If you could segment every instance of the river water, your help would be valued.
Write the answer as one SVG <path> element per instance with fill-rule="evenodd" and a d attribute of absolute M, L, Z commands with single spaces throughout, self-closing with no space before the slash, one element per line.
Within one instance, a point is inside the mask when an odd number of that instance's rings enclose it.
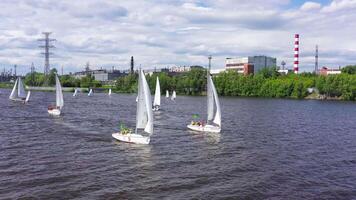
<path fill-rule="evenodd" d="M 25 105 L 7 100 L 10 90 L 0 89 L 0 199 L 34 198 L 39 199 L 221 199 L 356 199 L 356 106 L 355 102 L 245 98 L 221 98 L 222 112 L 222 132 L 218 134 L 207 134 L 188 131 L 185 125 L 191 121 L 192 114 L 200 114 L 204 119 L 206 111 L 206 99 L 202 97 L 193 97 L 179 96 L 175 102 L 162 98 L 162 110 L 154 114 L 154 134 L 149 145 L 138 145 L 116 142 L 110 134 L 118 130 L 119 121 L 134 129 L 136 110 L 136 95 L 114 94 L 110 97 L 97 93 L 92 98 L 84 94 L 74 97 L 69 93 L 64 93 L 65 103 L 62 117 L 48 117 L 47 106 L 55 101 L 54 93 L 46 92 L 33 92 L 31 102 Z"/>

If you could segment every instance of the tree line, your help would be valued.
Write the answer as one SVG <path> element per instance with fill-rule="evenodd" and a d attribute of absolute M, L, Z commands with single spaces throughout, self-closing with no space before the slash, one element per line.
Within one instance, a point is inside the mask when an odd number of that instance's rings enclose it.
<path fill-rule="evenodd" d="M 317 94 L 325 97 L 338 98 L 345 100 L 355 100 L 356 96 L 356 66 L 349 66 L 342 69 L 342 74 L 324 76 L 308 73 L 282 75 L 278 73 L 276 68 L 264 68 L 255 74 L 245 75 L 239 74 L 235 71 L 229 71 L 220 73 L 213 78 L 217 91 L 219 95 L 226 96 L 262 97 L 290 98 L 303 99 L 309 95 L 308 88 L 314 88 Z M 206 70 L 202 69 L 193 69 L 190 71 L 177 76 L 170 76 L 164 72 L 147 75 L 146 77 L 152 93 L 155 90 L 156 78 L 158 76 L 160 81 L 161 91 L 169 90 L 170 91 L 175 90 L 178 94 L 189 95 L 203 95 L 206 90 Z M 129 76 L 121 77 L 117 80 L 115 90 L 119 92 L 124 92 L 131 93 L 137 91 L 137 74 L 130 74 Z"/>
<path fill-rule="evenodd" d="M 215 75 L 213 79 L 218 93 L 223 96 L 265 97 L 288 98 L 294 98 L 301 99 L 308 96 L 308 88 L 315 88 L 317 93 L 321 96 L 346 100 L 355 100 L 356 96 L 356 65 L 342 68 L 342 73 L 338 75 L 332 75 L 324 76 L 308 73 L 282 75 L 277 72 L 276 68 L 265 68 L 254 74 L 246 75 L 241 75 L 234 71 L 228 71 Z M 149 85 L 152 92 L 154 92 L 156 81 L 156 77 L 159 77 L 162 94 L 167 90 L 171 91 L 174 90 L 179 94 L 186 95 L 204 95 L 206 90 L 206 69 L 193 68 L 191 71 L 174 76 L 170 76 L 167 72 L 154 73 L 146 76 Z M 109 86 L 104 86 L 90 75 L 77 79 L 69 75 L 60 76 L 61 83 L 65 87 L 83 87 L 85 88 L 92 87 L 96 88 Z M 137 92 L 138 73 L 132 73 L 128 75 L 117 79 L 113 90 L 117 92 L 128 93 Z M 45 80 L 42 73 L 26 74 L 25 81 L 25 85 L 42 86 Z M 48 78 L 49 85 L 55 85 L 55 76 L 56 70 L 52 69 Z"/>

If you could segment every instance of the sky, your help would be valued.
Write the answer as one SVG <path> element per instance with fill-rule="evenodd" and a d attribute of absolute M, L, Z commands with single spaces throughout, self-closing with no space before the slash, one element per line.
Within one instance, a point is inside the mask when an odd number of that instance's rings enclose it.
<path fill-rule="evenodd" d="M 278 66 L 282 60 L 286 62 L 286 67 L 291 68 L 293 63 L 294 33 L 300 33 L 300 71 L 312 71 L 314 67 L 315 44 L 319 46 L 319 66 L 337 67 L 356 63 L 356 0 L 321 0 L 317 1 L 289 0 L 144 0 L 94 0 L 78 1 L 60 0 L 56 1 L 46 0 L 0 0 L 0 71 L 16 64 L 18 73 L 23 74 L 29 72 L 32 61 L 37 71 L 43 72 L 44 60 L 38 39 L 43 37 L 42 32 L 47 31 L 52 32 L 51 37 L 56 39 L 54 53 L 50 61 L 52 67 L 63 68 L 65 73 L 81 71 L 88 61 L 93 69 L 101 67 L 109 69 L 113 66 L 117 69 L 129 69 L 130 56 L 134 56 L 136 65 L 144 69 L 160 68 L 173 66 L 208 65 L 208 55 L 212 55 L 212 68 L 223 68 L 226 57 L 238 57 L 260 55 L 276 57 Z"/>

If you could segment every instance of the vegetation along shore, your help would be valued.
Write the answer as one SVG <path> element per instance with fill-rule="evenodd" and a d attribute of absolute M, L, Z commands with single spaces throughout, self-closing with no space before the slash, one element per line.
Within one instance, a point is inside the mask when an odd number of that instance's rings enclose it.
<path fill-rule="evenodd" d="M 279 74 L 275 68 L 266 68 L 255 74 L 245 76 L 233 71 L 223 72 L 214 76 L 214 81 L 219 95 L 224 96 L 260 97 L 283 98 L 306 99 L 324 99 L 345 100 L 356 101 L 356 66 L 347 66 L 342 69 L 342 73 L 337 75 L 322 76 L 310 73 L 293 74 L 283 75 Z M 178 76 L 169 76 L 166 72 L 154 73 L 146 77 L 152 92 L 154 89 L 157 75 L 160 81 L 162 91 L 173 90 L 182 95 L 204 95 L 206 88 L 206 71 L 203 69 L 195 69 Z M 137 89 L 138 74 L 134 73 L 123 77 L 118 78 L 115 85 L 104 85 L 89 75 L 80 79 L 76 79 L 68 75 L 60 76 L 63 87 L 99 88 L 104 89 L 112 88 L 114 92 L 127 93 L 135 93 Z M 32 81 L 30 73 L 25 76 L 25 84 L 29 86 L 42 86 L 44 81 L 44 77 L 42 73 L 36 73 L 34 81 Z M 54 80 L 55 69 L 52 69 L 49 79 L 50 85 L 54 85 Z M 11 87 L 11 84 L 1 84 L 0 87 Z"/>

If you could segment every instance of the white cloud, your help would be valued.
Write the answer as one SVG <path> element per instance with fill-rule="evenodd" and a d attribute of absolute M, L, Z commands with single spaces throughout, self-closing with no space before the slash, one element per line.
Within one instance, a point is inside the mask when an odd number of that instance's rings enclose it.
<path fill-rule="evenodd" d="M 301 7 L 301 10 L 305 11 L 316 10 L 320 9 L 321 8 L 321 4 L 314 2 L 307 1 L 309 2 L 305 2 Z"/>
<path fill-rule="evenodd" d="M 207 55 L 213 54 L 213 67 L 223 67 L 225 57 L 254 55 L 261 54 L 277 57 L 279 64 L 281 60 L 287 61 L 287 66 L 291 67 L 293 58 L 293 33 L 301 33 L 301 70 L 313 70 L 313 54 L 315 45 L 319 43 L 321 55 L 319 60 L 321 65 L 335 66 L 356 63 L 356 59 L 350 55 L 356 51 L 356 42 L 354 38 L 356 31 L 356 15 L 354 11 L 355 1 L 347 0 L 335 0 L 327 5 L 321 5 L 310 1 L 306 2 L 299 8 L 293 8 L 290 0 L 272 0 L 267 3 L 262 0 L 185 0 L 167 1 L 159 0 L 143 1 L 127 0 L 119 1 L 113 0 L 68 1 L 32 0 L 2 0 L 0 5 L 3 9 L 0 15 L 1 20 L 0 29 L 2 33 L 0 37 L 0 65 L 9 67 L 14 64 L 18 64 L 23 73 L 28 72 L 30 64 L 34 62 L 37 69 L 42 72 L 43 60 L 37 39 L 42 37 L 41 32 L 46 30 L 54 32 L 51 36 L 57 39 L 55 53 L 51 62 L 53 67 L 64 66 L 65 72 L 81 70 L 88 60 L 93 65 L 108 67 L 114 65 L 122 69 L 128 69 L 130 56 L 134 56 L 137 64 L 147 68 L 162 67 L 169 65 L 207 65 Z"/>
<path fill-rule="evenodd" d="M 356 0 L 333 0 L 330 5 L 326 6 L 321 10 L 324 12 L 335 12 L 345 10 L 352 10 L 352 12 L 355 12 L 356 4 Z"/>

